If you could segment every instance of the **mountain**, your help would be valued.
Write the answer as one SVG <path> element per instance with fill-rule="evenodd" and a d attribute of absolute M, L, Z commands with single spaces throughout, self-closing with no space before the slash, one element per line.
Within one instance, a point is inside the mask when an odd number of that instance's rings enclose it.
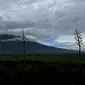
<path fill-rule="evenodd" d="M 29 54 L 27 55 L 32 54 L 52 54 L 65 53 L 74 53 L 77 51 L 63 49 L 59 48 L 57 48 L 49 46 L 44 45 L 37 42 L 33 42 L 28 40 L 28 42 L 27 40 L 25 44 L 26 50 L 26 54 Z M 4 36 L 4 35 L 2 36 L 1 34 L 2 37 L 0 43 L 0 53 L 2 54 L 6 54 L 4 55 L 8 54 L 12 55 L 10 54 L 17 54 L 15 55 L 19 54 L 23 55 L 23 41 L 19 40 L 17 40 L 13 38 L 15 38 L 17 37 L 12 35 L 11 37 L 11 35 L 7 36 L 5 35 L 5 40 L 4 41 L 2 40 Z M 12 42 L 12 38 L 13 39 L 15 40 L 13 40 Z"/>
<path fill-rule="evenodd" d="M 1 40 L 12 39 L 17 37 L 19 36 L 16 36 L 8 34 L 0 34 L 0 42 Z"/>

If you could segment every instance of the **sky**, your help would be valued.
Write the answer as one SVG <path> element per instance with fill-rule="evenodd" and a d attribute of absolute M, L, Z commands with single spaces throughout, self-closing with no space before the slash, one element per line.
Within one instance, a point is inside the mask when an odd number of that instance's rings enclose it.
<path fill-rule="evenodd" d="M 21 33 L 21 28 L 23 28 L 25 33 L 25 35 L 28 39 L 32 39 L 33 40 L 39 42 L 43 44 L 52 46 L 57 47 L 69 49 L 78 49 L 76 45 L 75 46 L 74 32 L 75 28 L 78 28 L 83 38 L 83 44 L 82 49 L 85 50 L 84 44 L 85 42 L 84 36 L 85 34 L 85 0 L 0 0 L 0 34 L 7 34 L 20 35 Z"/>

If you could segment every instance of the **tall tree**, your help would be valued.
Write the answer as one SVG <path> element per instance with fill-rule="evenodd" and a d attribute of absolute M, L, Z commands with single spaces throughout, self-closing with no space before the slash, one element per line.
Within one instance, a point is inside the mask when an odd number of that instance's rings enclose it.
<path fill-rule="evenodd" d="M 23 45 L 23 49 L 24 61 L 24 68 L 25 66 L 26 54 L 25 42 L 25 37 L 23 27 L 22 29 L 22 33 Z"/>
<path fill-rule="evenodd" d="M 75 35 L 76 44 L 78 45 L 79 51 L 79 56 L 81 56 L 81 46 L 83 43 L 82 42 L 82 38 L 81 34 L 77 28 L 75 30 L 74 36 Z"/>

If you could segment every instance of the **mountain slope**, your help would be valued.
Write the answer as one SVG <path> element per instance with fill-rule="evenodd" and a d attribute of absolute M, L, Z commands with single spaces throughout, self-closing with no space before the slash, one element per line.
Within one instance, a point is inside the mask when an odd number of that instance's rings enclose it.
<path fill-rule="evenodd" d="M 77 51 L 63 49 L 53 47 L 49 46 L 43 45 L 37 42 L 27 41 L 26 42 L 25 46 L 26 48 L 26 54 L 52 54 L 65 53 L 74 53 Z M 16 41 L 0 41 L 0 53 L 3 54 L 11 54 L 9 55 L 13 54 L 17 54 L 15 55 L 19 54 L 23 55 L 23 49 L 24 51 L 23 46 L 23 42 L 18 40 L 19 41 L 14 40 Z M 9 39 L 9 38 L 8 37 L 8 39 Z"/>
<path fill-rule="evenodd" d="M 26 54 L 51 54 L 64 53 L 74 53 L 75 51 L 63 49 L 53 47 L 47 46 L 41 44 L 36 42 L 32 42 L 28 41 L 28 43 L 27 41 L 25 45 L 26 47 Z M 6 42 L 0 42 L 0 49 L 1 47 L 0 51 L 1 53 L 6 54 L 23 54 L 23 42 L 19 41 L 10 41 Z"/>

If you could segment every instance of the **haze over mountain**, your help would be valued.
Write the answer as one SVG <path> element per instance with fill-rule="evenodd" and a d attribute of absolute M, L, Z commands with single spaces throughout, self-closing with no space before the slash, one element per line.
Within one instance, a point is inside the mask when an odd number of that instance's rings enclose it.
<path fill-rule="evenodd" d="M 4 34 L 6 35 L 2 34 L 4 35 L 0 35 L 0 53 L 5 54 L 5 55 L 8 54 L 19 54 L 23 55 L 23 49 L 24 51 L 23 46 L 22 37 L 20 36 L 8 35 Z M 66 53 L 74 53 L 77 51 L 63 49 L 59 48 L 51 47 L 53 46 L 48 46 L 41 44 L 36 41 L 34 42 L 35 41 L 31 41 L 33 40 L 29 38 L 27 39 L 26 37 L 25 41 L 26 39 L 26 45 L 25 43 L 26 49 L 26 54 L 51 54 Z"/>

